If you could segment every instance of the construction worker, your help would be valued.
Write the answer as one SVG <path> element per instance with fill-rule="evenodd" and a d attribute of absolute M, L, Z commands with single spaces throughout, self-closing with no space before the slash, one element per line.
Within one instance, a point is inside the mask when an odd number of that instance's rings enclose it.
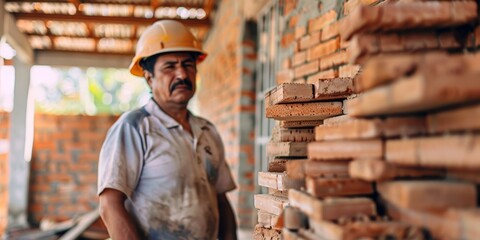
<path fill-rule="evenodd" d="M 236 226 L 234 214 L 225 193 L 232 190 L 236 187 L 225 159 L 223 144 L 215 127 L 205 119 L 193 115 L 187 108 L 188 103 L 195 93 L 197 66 L 206 56 L 202 49 L 201 44 L 183 24 L 172 20 L 163 20 L 155 23 L 145 30 L 138 41 L 135 55 L 130 66 L 130 71 L 133 75 L 145 77 L 153 96 L 149 102 L 141 108 L 123 114 L 109 130 L 100 154 L 98 180 L 98 190 L 101 216 L 112 239 L 236 239 Z"/>

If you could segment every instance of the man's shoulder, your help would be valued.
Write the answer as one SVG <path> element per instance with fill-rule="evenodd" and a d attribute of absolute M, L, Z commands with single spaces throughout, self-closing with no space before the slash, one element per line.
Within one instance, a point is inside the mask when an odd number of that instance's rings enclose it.
<path fill-rule="evenodd" d="M 123 124 L 129 124 L 135 126 L 136 126 L 145 118 L 151 115 L 148 113 L 144 107 L 142 107 L 140 108 L 123 113 L 120 118 L 119 117 L 118 123 Z"/>

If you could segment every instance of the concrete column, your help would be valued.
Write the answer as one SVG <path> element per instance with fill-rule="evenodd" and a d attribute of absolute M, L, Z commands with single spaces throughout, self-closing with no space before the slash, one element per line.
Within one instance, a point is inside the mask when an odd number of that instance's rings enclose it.
<path fill-rule="evenodd" d="M 31 65 L 22 61 L 18 57 L 14 57 L 15 77 L 14 100 L 10 121 L 10 143 L 9 166 L 9 182 L 8 228 L 28 225 L 27 219 L 28 199 L 29 176 L 31 152 L 32 141 L 33 117 L 33 103 L 29 97 L 30 79 L 30 71 Z"/>
<path fill-rule="evenodd" d="M 4 4 L 4 0 L 0 0 L 0 37 L 4 35 L 4 29 L 5 15 Z"/>

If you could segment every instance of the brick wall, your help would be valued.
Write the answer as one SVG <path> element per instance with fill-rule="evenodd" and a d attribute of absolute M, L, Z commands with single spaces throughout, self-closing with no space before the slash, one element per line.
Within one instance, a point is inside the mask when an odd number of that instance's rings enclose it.
<path fill-rule="evenodd" d="M 229 195 L 237 217 L 240 228 L 251 228 L 254 223 L 253 199 L 254 187 L 254 156 L 253 152 L 254 144 L 255 82 L 254 74 L 256 55 L 256 31 L 253 23 L 249 23 L 242 18 L 243 1 L 227 0 L 220 5 L 216 20 L 216 24 L 205 45 L 205 49 L 209 55 L 205 61 L 199 67 L 200 82 L 197 94 L 200 114 L 214 123 L 222 136 L 226 149 L 226 157 L 238 186 L 237 190 Z"/>
<path fill-rule="evenodd" d="M 0 111 L 0 238 L 4 234 L 7 223 L 8 215 L 8 162 L 8 149 L 10 120 L 10 116 L 9 112 Z"/>
<path fill-rule="evenodd" d="M 96 189 L 98 157 L 103 141 L 109 128 L 117 118 L 113 116 L 69 116 L 37 114 L 35 118 L 35 130 L 31 169 L 29 199 L 29 218 L 32 223 L 37 223 L 43 218 L 48 218 L 60 220 L 83 214 L 96 208 L 98 204 L 98 200 L 96 196 Z"/>

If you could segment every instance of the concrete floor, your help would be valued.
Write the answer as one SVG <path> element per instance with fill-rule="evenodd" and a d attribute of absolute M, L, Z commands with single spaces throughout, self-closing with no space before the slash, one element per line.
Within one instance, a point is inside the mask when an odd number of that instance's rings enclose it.
<path fill-rule="evenodd" d="M 251 229 L 239 229 L 238 228 L 237 233 L 238 240 L 252 240 L 253 238 L 253 230 Z"/>

